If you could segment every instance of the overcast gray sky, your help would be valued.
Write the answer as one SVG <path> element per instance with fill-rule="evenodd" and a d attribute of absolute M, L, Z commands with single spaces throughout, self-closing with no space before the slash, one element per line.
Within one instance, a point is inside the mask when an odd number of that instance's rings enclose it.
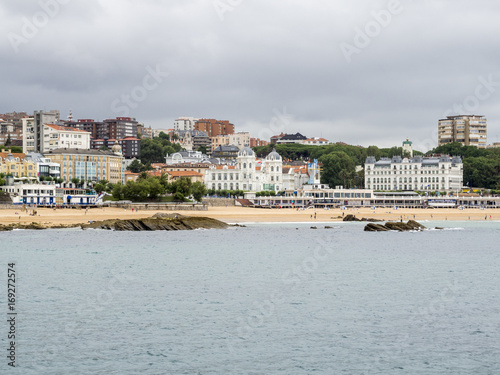
<path fill-rule="evenodd" d="M 488 143 L 500 142 L 500 21 L 500 3 L 494 0 L 344 1 L 335 0 L 283 1 L 245 0 L 153 0 L 149 1 L 115 0 L 35 0 L 3 1 L 1 5 L 0 73 L 1 93 L 0 112 L 59 109 L 64 118 L 71 108 L 75 118 L 103 119 L 129 115 L 154 128 L 172 128 L 175 117 L 186 116 L 226 119 L 234 123 L 238 131 L 249 131 L 253 137 L 269 138 L 271 134 L 300 132 L 309 137 L 321 136 L 335 142 L 386 147 L 398 145 L 408 136 L 417 148 L 426 151 L 437 144 L 437 121 L 447 114 L 482 114 L 488 118 Z"/>

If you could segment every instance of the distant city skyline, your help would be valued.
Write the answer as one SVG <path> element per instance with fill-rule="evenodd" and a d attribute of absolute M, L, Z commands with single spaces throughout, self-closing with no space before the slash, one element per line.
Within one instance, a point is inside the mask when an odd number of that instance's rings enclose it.
<path fill-rule="evenodd" d="M 406 137 L 413 141 L 414 149 L 424 151 L 437 146 L 438 121 L 452 115 L 484 115 L 488 120 L 488 144 L 500 141 L 500 73 L 497 43 L 499 8 L 496 2 L 437 1 L 429 2 L 372 1 L 363 6 L 346 1 L 289 2 L 285 6 L 260 0 L 249 2 L 209 1 L 135 3 L 131 1 L 86 2 L 78 0 L 48 0 L 44 2 L 7 2 L 0 5 L 2 24 L 0 75 L 3 89 L 0 113 L 59 109 L 64 120 L 72 109 L 74 119 L 90 118 L 98 120 L 128 115 L 153 128 L 173 128 L 175 119 L 186 116 L 227 120 L 239 131 L 249 131 L 252 137 L 267 139 L 274 134 L 299 132 L 309 137 L 323 137 L 333 142 L 341 141 L 354 145 L 388 147 L 399 146 Z"/>

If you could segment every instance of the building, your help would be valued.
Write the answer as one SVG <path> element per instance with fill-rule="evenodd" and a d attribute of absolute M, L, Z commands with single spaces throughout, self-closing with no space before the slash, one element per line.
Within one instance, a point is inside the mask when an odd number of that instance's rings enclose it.
<path fill-rule="evenodd" d="M 60 165 L 57 163 L 53 163 L 49 158 L 45 158 L 42 154 L 38 153 L 29 153 L 31 154 L 26 154 L 24 160 L 28 162 L 30 161 L 36 164 L 37 176 L 38 178 L 42 177 L 60 178 Z"/>
<path fill-rule="evenodd" d="M 188 178 L 190 179 L 192 183 L 197 182 L 203 182 L 204 178 L 204 174 L 198 172 L 193 170 L 188 170 L 190 171 L 168 171 L 164 172 L 168 175 L 168 181 L 175 181 L 181 178 Z"/>
<path fill-rule="evenodd" d="M 400 156 L 395 156 L 391 158 L 381 158 L 377 162 L 373 156 L 368 156 L 365 162 L 365 187 L 368 189 L 388 191 L 396 191 L 400 190 L 405 191 L 417 190 L 422 191 L 454 191 L 462 188 L 463 182 L 463 164 L 460 157 L 441 156 L 437 157 L 428 157 L 416 156 L 412 158 L 403 158 Z"/>
<path fill-rule="evenodd" d="M 104 122 L 96 121 L 92 119 L 78 119 L 80 120 L 66 122 L 65 126 L 76 128 L 85 131 L 90 132 L 91 138 L 95 139 L 100 138 L 105 136 L 109 133 L 107 130 L 107 126 Z"/>
<path fill-rule="evenodd" d="M 175 142 L 179 143 L 185 150 L 191 151 L 195 151 L 201 147 L 205 147 L 209 153 L 211 146 L 211 141 L 206 132 L 195 130 L 191 130 L 189 131 L 179 131 L 175 132 L 175 136 L 170 139 L 177 138 Z"/>
<path fill-rule="evenodd" d="M 165 164 L 169 165 L 183 163 L 200 163 L 208 160 L 208 156 L 204 154 L 199 151 L 181 151 L 171 154 L 167 154 L 165 160 Z"/>
<path fill-rule="evenodd" d="M 402 148 L 403 156 L 413 157 L 412 143 L 407 137 L 406 141 L 403 142 Z"/>
<path fill-rule="evenodd" d="M 228 135 L 234 133 L 234 125 L 226 120 L 204 119 L 200 119 L 195 122 L 194 129 L 205 132 L 209 137 L 213 137 L 219 135 Z"/>
<path fill-rule="evenodd" d="M 457 116 L 447 116 L 447 118 L 439 120 L 438 125 L 438 145 L 442 145 L 453 142 L 458 142 L 468 146 L 476 146 L 482 148 L 486 147 L 487 137 L 487 120 L 484 116 L 474 115 L 459 115 Z"/>
<path fill-rule="evenodd" d="M 320 146 L 329 144 L 329 142 L 327 139 L 318 137 L 313 137 L 315 138 L 309 138 L 302 141 L 301 143 L 307 145 L 311 145 Z"/>
<path fill-rule="evenodd" d="M 224 165 L 211 165 L 206 172 L 204 181 L 207 188 L 217 190 L 237 190 L 252 191 L 256 192 L 265 190 L 268 191 L 279 191 L 283 188 L 282 173 L 282 157 L 274 150 L 263 160 L 257 160 L 255 154 L 251 148 L 247 147 L 238 152 L 236 165 L 232 166 Z"/>
<path fill-rule="evenodd" d="M 218 136 L 210 137 L 211 143 L 211 150 L 215 150 L 217 147 L 222 146 L 226 146 L 230 145 L 230 140 L 229 135 L 216 135 Z"/>
<path fill-rule="evenodd" d="M 295 133 L 297 134 L 286 134 L 278 136 L 274 136 L 276 137 L 280 137 L 275 139 L 275 143 L 277 144 L 302 143 L 308 138 L 299 133 Z M 272 143 L 274 142 L 273 136 L 271 139 Z"/>
<path fill-rule="evenodd" d="M 248 147 L 252 148 L 261 146 L 265 146 L 269 144 L 269 142 L 267 141 L 262 140 L 258 138 L 250 138 L 250 146 Z"/>
<path fill-rule="evenodd" d="M 56 204 L 56 186 L 52 184 L 39 184 L 19 183 L 10 185 L 0 186 L 0 189 L 10 194 L 12 200 L 14 204 L 41 205 L 51 205 Z"/>
<path fill-rule="evenodd" d="M 139 157 L 141 148 L 140 147 L 140 139 L 130 136 L 132 137 L 127 137 L 118 140 L 118 144 L 121 146 L 123 155 L 125 159 L 137 158 Z"/>
<path fill-rule="evenodd" d="M 144 124 L 137 124 L 138 134 L 142 136 L 142 138 L 147 139 L 152 139 L 153 137 L 153 129 L 150 127 L 145 127 Z"/>
<path fill-rule="evenodd" d="M 65 127 L 53 124 L 43 124 L 43 142 L 40 143 L 41 147 L 40 153 L 41 153 L 60 148 L 90 149 L 90 132 L 70 127 Z"/>
<path fill-rule="evenodd" d="M 59 111 L 55 110 L 46 112 L 42 111 L 35 111 L 33 116 L 22 118 L 23 136 L 23 153 L 36 152 L 43 152 L 43 147 L 45 139 L 45 124 L 54 124 L 59 122 L 60 118 Z"/>
<path fill-rule="evenodd" d="M 86 150 L 78 149 L 67 149 L 63 148 L 50 151 L 44 154 L 45 157 L 60 165 L 61 175 L 65 182 L 70 182 L 74 177 L 86 182 L 88 181 L 97 182 L 101 180 L 106 180 L 112 183 L 124 182 L 123 158 L 120 146 L 114 145 L 112 151 L 107 151 L 90 149 Z"/>
<path fill-rule="evenodd" d="M 232 145 L 237 146 L 239 150 L 243 149 L 245 147 L 249 147 L 250 145 L 250 136 L 249 132 L 240 132 L 231 134 L 228 135 L 229 139 L 229 144 Z"/>
<path fill-rule="evenodd" d="M 103 138 L 122 139 L 128 137 L 137 137 L 137 128 L 138 122 L 134 118 L 126 117 L 118 117 L 114 119 L 107 119 L 103 121 L 106 125 L 105 126 L 107 133 L 106 135 L 100 134 L 98 138 Z"/>
<path fill-rule="evenodd" d="M 211 154 L 213 158 L 236 159 L 238 155 L 239 150 L 240 151 L 238 147 L 233 145 L 227 145 L 223 146 L 221 145 L 212 150 Z"/>
<path fill-rule="evenodd" d="M 174 121 L 174 131 L 190 131 L 195 130 L 195 123 L 199 120 L 198 118 L 190 117 L 180 117 Z"/>
<path fill-rule="evenodd" d="M 10 175 L 16 179 L 37 180 L 37 176 L 38 172 L 36 163 L 31 160 L 25 160 L 25 153 L 12 153 L 10 149 L 6 152 L 0 152 L 0 173 L 1 173 L 7 176 Z"/>

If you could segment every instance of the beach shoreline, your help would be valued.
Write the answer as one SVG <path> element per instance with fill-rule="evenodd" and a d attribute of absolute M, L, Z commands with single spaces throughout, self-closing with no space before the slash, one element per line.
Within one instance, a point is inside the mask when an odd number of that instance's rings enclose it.
<path fill-rule="evenodd" d="M 21 207 L 13 209 L 0 209 L 0 224 L 22 223 L 26 224 L 34 222 L 50 226 L 80 224 L 111 219 L 138 219 L 150 217 L 159 212 L 168 213 L 177 213 L 187 216 L 202 216 L 217 219 L 225 222 L 242 224 L 249 223 L 291 223 L 295 222 L 310 223 L 341 222 L 344 216 L 351 214 L 359 218 L 371 218 L 383 221 L 405 221 L 409 220 L 424 221 L 493 221 L 500 220 L 500 209 L 476 209 L 466 208 L 462 210 L 454 208 L 432 209 L 378 208 L 374 210 L 368 207 L 340 209 L 312 209 L 300 210 L 288 208 L 275 209 L 255 208 L 233 206 L 231 207 L 209 207 L 207 211 L 186 211 L 142 210 L 138 211 L 129 209 L 105 207 L 91 208 L 87 210 L 80 208 L 36 208 L 37 216 L 32 216 L 32 209 L 22 211 Z"/>

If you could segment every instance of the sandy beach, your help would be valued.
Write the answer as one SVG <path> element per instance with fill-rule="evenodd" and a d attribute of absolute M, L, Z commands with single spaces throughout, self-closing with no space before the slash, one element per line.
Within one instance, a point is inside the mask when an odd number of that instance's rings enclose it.
<path fill-rule="evenodd" d="M 470 221 L 500 220 L 500 210 L 494 209 L 408 209 L 378 208 L 374 210 L 369 208 L 333 209 L 328 210 L 318 209 L 297 210 L 293 209 L 272 209 L 233 207 L 209 207 L 208 211 L 177 211 L 181 214 L 188 216 L 205 216 L 231 223 L 267 222 L 330 222 L 341 221 L 343 215 L 352 214 L 359 218 L 374 218 L 387 221 L 392 220 L 431 220 Z M 109 219 L 126 219 L 150 217 L 158 212 L 175 212 L 173 211 L 136 210 L 117 208 L 92 208 L 88 210 L 65 208 L 60 209 L 38 208 L 36 216 L 30 215 L 30 209 L 27 213 L 20 209 L 6 209 L 0 210 L 0 224 L 37 222 L 47 225 L 76 224 Z"/>

